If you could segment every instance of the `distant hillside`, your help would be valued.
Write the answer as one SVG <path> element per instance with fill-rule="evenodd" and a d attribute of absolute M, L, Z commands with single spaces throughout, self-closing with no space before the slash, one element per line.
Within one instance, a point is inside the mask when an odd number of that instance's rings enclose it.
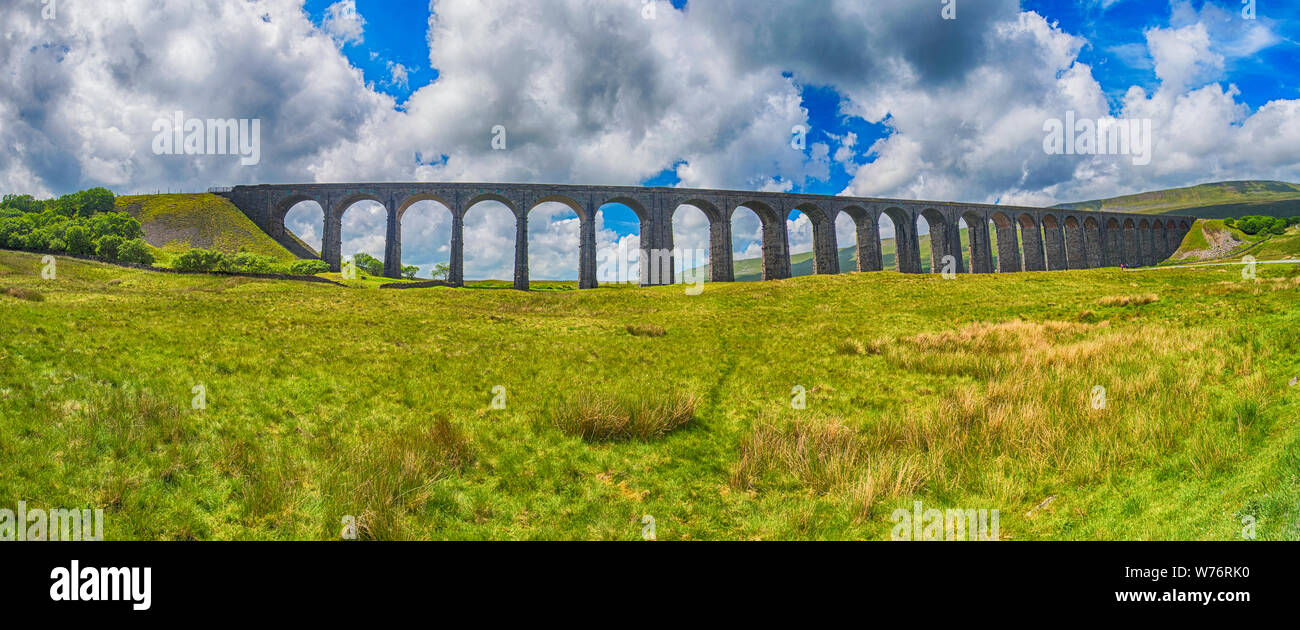
<path fill-rule="evenodd" d="M 1206 184 L 1190 187 L 1149 192 L 1107 199 L 1063 204 L 1055 207 L 1082 210 L 1165 214 L 1170 213 L 1185 214 L 1204 219 L 1218 219 L 1251 215 L 1282 216 L 1300 216 L 1300 185 L 1273 181 L 1237 181 Z"/>
<path fill-rule="evenodd" d="M 294 256 L 266 234 L 226 199 L 210 194 L 164 194 L 117 197 L 116 210 L 128 212 L 140 221 L 144 229 L 146 242 L 162 254 L 163 259 L 192 248 L 213 249 L 229 253 L 244 251 L 271 256 L 281 260 L 295 260 Z"/>
<path fill-rule="evenodd" d="M 740 282 L 759 281 L 762 275 L 762 258 L 749 258 L 734 261 L 735 280 Z M 805 252 L 791 255 L 791 268 L 793 277 L 812 275 L 814 267 L 812 252 Z M 839 249 L 839 264 L 842 272 L 856 271 L 857 247 L 853 245 Z M 895 240 L 892 238 L 882 240 L 882 249 L 883 269 L 888 270 L 896 270 Z M 919 236 L 923 269 L 928 270 L 930 261 L 930 243 L 929 234 Z M 682 278 L 694 278 L 694 273 L 702 273 L 707 280 L 710 273 L 710 265 L 679 273 Z M 967 230 L 962 228 L 963 251 L 968 251 L 969 245 Z"/>

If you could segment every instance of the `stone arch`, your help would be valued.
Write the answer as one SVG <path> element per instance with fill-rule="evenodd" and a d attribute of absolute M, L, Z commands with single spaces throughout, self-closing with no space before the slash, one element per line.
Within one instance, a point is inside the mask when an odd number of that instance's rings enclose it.
<path fill-rule="evenodd" d="M 1099 222 L 1095 217 L 1089 216 L 1084 219 L 1082 228 L 1084 240 L 1084 254 L 1088 268 L 1099 268 L 1105 266 L 1103 242 Z"/>
<path fill-rule="evenodd" d="M 470 198 L 457 210 L 463 225 L 468 220 L 478 206 L 488 202 L 495 202 L 505 207 L 512 215 L 515 223 L 514 244 L 515 252 L 513 270 L 513 288 L 520 290 L 528 290 L 530 285 L 528 261 L 528 225 L 526 212 L 521 213 L 519 205 L 510 199 L 495 193 L 483 193 Z"/>
<path fill-rule="evenodd" d="M 1120 223 L 1115 217 L 1109 217 L 1104 223 L 1104 266 L 1117 267 L 1124 264 L 1124 232 Z"/>
<path fill-rule="evenodd" d="M 997 211 L 990 216 L 997 235 L 997 264 L 998 272 L 1003 273 L 1019 272 L 1023 270 L 1020 253 L 1020 246 L 1015 222 L 1005 212 Z"/>
<path fill-rule="evenodd" d="M 874 214 L 861 206 L 849 206 L 841 209 L 841 214 L 850 218 L 853 222 L 855 229 L 856 257 L 856 271 L 861 272 L 881 271 L 883 267 L 878 226 Z"/>
<path fill-rule="evenodd" d="M 273 207 L 268 234 L 300 258 L 321 258 L 323 248 L 324 234 L 327 212 L 325 204 L 313 196 L 302 194 L 293 194 L 278 200 Z M 320 221 L 320 233 L 312 235 L 321 240 L 314 247 L 307 241 L 317 239 L 306 239 L 289 229 L 287 223 L 288 215 L 304 203 L 315 207 L 315 213 L 319 213 Z"/>
<path fill-rule="evenodd" d="M 785 222 L 778 212 L 768 204 L 755 200 L 744 200 L 733 205 L 725 214 L 728 222 L 732 222 L 736 210 L 743 207 L 754 213 L 760 221 L 761 229 L 763 268 L 762 280 L 787 279 L 790 275 L 788 245 Z"/>
<path fill-rule="evenodd" d="M 961 214 L 960 220 L 966 224 L 969 243 L 969 269 L 971 273 L 995 273 L 995 263 L 992 251 L 992 245 L 989 233 L 989 220 L 974 210 L 968 210 Z"/>
<path fill-rule="evenodd" d="M 386 271 L 395 272 L 388 275 L 395 277 L 401 276 L 402 266 L 409 257 L 405 248 L 407 243 L 413 242 L 407 236 L 412 223 L 418 226 L 423 221 L 432 221 L 426 225 L 440 226 L 444 220 L 450 222 L 449 253 L 446 263 L 448 267 L 447 281 L 459 286 L 463 283 L 463 272 L 458 260 L 464 249 L 458 250 L 458 246 L 463 248 L 463 237 L 455 207 L 440 195 L 428 193 L 410 195 L 398 203 L 395 214 L 395 233 L 389 235 L 385 256 Z M 414 217 L 408 216 L 408 212 L 420 206 L 431 209 L 428 213 L 417 210 Z M 411 261 L 414 263 L 441 264 L 441 260 L 436 259 L 432 261 Z M 390 258 L 396 261 L 391 270 L 388 263 Z M 419 218 L 422 213 L 426 218 Z"/>
<path fill-rule="evenodd" d="M 1146 219 L 1142 219 L 1137 223 L 1139 259 L 1141 266 L 1148 266 L 1153 265 L 1155 256 L 1153 236 L 1150 222 Z"/>
<path fill-rule="evenodd" d="M 911 214 L 901 208 L 894 206 L 890 206 L 882 210 L 877 219 L 877 225 L 879 226 L 879 217 L 886 217 L 890 220 L 894 234 L 894 247 L 895 267 L 900 273 L 917 274 L 922 272 L 919 243 L 919 236 L 916 229 L 916 224 Z M 883 231 L 880 229 L 882 257 L 884 252 Z"/>
<path fill-rule="evenodd" d="M 1067 267 L 1074 270 L 1091 268 L 1086 253 L 1086 241 L 1082 224 L 1076 216 L 1067 215 L 1064 220 L 1064 238 Z"/>
<path fill-rule="evenodd" d="M 1043 271 L 1047 268 L 1044 256 L 1042 232 L 1037 219 L 1031 213 L 1022 213 L 1017 218 L 1021 234 L 1022 250 L 1025 271 Z"/>
<path fill-rule="evenodd" d="M 1153 256 L 1152 264 L 1158 264 L 1168 257 L 1169 251 L 1167 239 L 1167 234 L 1163 222 L 1159 220 L 1154 220 L 1152 224 Z"/>
<path fill-rule="evenodd" d="M 1051 271 L 1066 270 L 1068 266 L 1063 229 L 1060 221 L 1054 214 L 1045 214 L 1041 220 L 1042 229 L 1044 236 L 1044 241 L 1047 269 Z"/>
<path fill-rule="evenodd" d="M 706 281 L 715 282 L 728 282 L 732 279 L 719 272 L 724 269 L 730 270 L 728 265 L 719 265 L 717 261 L 730 259 L 730 232 L 728 224 L 720 220 L 720 212 L 714 204 L 702 199 L 690 199 L 671 204 L 667 218 L 670 234 L 669 240 L 674 258 L 674 269 L 681 269 L 682 282 L 689 284 Z M 702 248 L 681 245 L 679 238 L 679 226 L 677 222 L 682 216 L 692 216 L 690 210 L 694 210 L 694 216 L 703 217 L 707 236 Z M 707 263 L 709 267 L 708 277 L 686 277 L 689 270 L 698 270 Z M 683 208 L 689 211 L 682 215 Z"/>
<path fill-rule="evenodd" d="M 446 196 L 432 192 L 411 193 L 399 203 L 397 211 L 399 219 L 414 205 L 418 203 L 427 201 L 436 203 L 445 207 L 454 215 L 457 211 L 454 203 L 450 202 Z"/>
<path fill-rule="evenodd" d="M 929 273 L 937 273 L 943 270 L 944 264 L 943 259 L 948 256 L 954 257 L 955 271 L 959 273 L 963 271 L 963 263 L 960 248 L 960 243 L 954 235 L 955 226 L 950 224 L 942 212 L 934 208 L 924 208 L 917 216 L 919 234 L 919 221 L 925 219 L 929 232 L 930 242 Z"/>
<path fill-rule="evenodd" d="M 386 251 L 378 253 L 384 258 L 385 274 L 390 277 L 400 275 L 400 242 L 396 242 L 392 237 L 396 226 L 394 209 L 377 195 L 367 192 L 355 192 L 343 197 L 326 211 L 325 234 L 322 246 L 322 259 L 330 265 L 332 271 L 341 271 L 342 264 L 343 219 L 349 209 L 361 202 L 372 202 L 384 207 L 386 211 Z"/>
<path fill-rule="evenodd" d="M 1132 218 L 1126 218 L 1123 224 L 1123 265 L 1130 267 L 1136 267 L 1141 266 L 1140 256 L 1139 241 L 1137 231 L 1137 224 Z"/>
<path fill-rule="evenodd" d="M 813 268 L 812 273 L 818 275 L 839 274 L 838 248 L 834 225 L 828 215 L 821 207 L 810 202 L 797 205 L 787 213 L 787 221 L 794 212 L 799 212 L 808 218 L 812 229 L 813 251 L 812 249 Z M 787 252 L 789 247 L 787 242 Z"/>

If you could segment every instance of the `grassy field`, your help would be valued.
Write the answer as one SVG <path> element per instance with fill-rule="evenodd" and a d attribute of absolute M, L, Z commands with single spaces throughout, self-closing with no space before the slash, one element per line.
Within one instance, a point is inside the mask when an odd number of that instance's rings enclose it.
<path fill-rule="evenodd" d="M 1239 539 L 1245 517 L 1255 518 L 1261 539 L 1300 539 L 1300 388 L 1289 384 L 1300 372 L 1300 276 L 1293 266 L 1265 268 L 1256 281 L 1243 281 L 1235 269 L 1111 270 L 958 277 L 853 274 L 710 286 L 690 297 L 680 287 L 534 292 L 434 289 L 385 292 L 297 282 L 160 274 L 60 259 L 55 280 L 41 279 L 41 257 L 0 250 L 0 506 L 103 507 L 109 539 L 335 539 L 347 514 L 357 517 L 363 539 L 641 539 L 644 515 L 654 517 L 658 539 L 888 539 L 896 508 L 999 509 L 1002 539 Z M 791 408 L 796 386 L 806 393 L 806 409 Z M 200 384 L 206 408 L 193 409 Z"/>
<path fill-rule="evenodd" d="M 153 248 L 158 265 L 169 266 L 171 258 L 193 248 L 212 249 L 232 254 L 243 251 L 270 256 L 282 261 L 296 260 L 291 253 L 267 235 L 226 199 L 210 194 L 161 194 L 117 197 L 115 209 L 129 213 L 141 222 L 146 234 L 146 242 Z"/>

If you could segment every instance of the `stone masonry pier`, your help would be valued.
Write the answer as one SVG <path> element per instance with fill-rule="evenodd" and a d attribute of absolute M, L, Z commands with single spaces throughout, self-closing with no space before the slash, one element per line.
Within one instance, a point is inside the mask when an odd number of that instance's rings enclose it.
<path fill-rule="evenodd" d="M 450 282 L 464 284 L 464 218 L 473 206 L 490 200 L 503 204 L 516 216 L 514 287 L 525 291 L 529 287 L 527 214 L 540 203 L 557 202 L 570 207 L 581 220 L 578 262 L 580 289 L 597 287 L 596 213 L 605 204 L 622 204 L 632 209 L 640 220 L 641 285 L 672 284 L 676 276 L 672 217 L 679 208 L 690 205 L 702 211 L 709 221 L 711 282 L 733 282 L 732 215 L 741 206 L 757 214 L 762 226 L 763 280 L 789 278 L 792 270 L 786 219 L 797 209 L 809 217 L 814 233 L 814 274 L 841 273 L 835 224 L 841 213 L 850 216 L 856 227 L 856 272 L 882 271 L 881 216 L 888 216 L 896 232 L 896 267 L 901 273 L 922 273 L 918 222 L 924 220 L 930 231 L 931 261 L 945 261 L 958 273 L 1033 272 L 1120 266 L 1151 266 L 1166 259 L 1177 249 L 1194 222 L 1194 217 L 1096 212 L 995 205 L 800 194 L 648 187 L 514 184 L 430 183 L 243 185 L 213 191 L 229 199 L 261 229 L 301 258 L 316 257 L 285 230 L 284 217 L 295 204 L 314 200 L 324 211 L 324 237 L 320 257 L 336 271 L 341 268 L 342 218 L 347 209 L 361 201 L 379 202 L 388 211 L 384 260 L 386 277 L 400 278 L 402 245 L 400 224 L 404 212 L 419 201 L 435 201 L 451 211 Z M 959 220 L 971 228 L 968 251 L 962 251 Z M 989 225 L 993 225 L 998 255 L 995 269 Z M 934 271 L 942 271 L 942 263 L 932 265 Z"/>

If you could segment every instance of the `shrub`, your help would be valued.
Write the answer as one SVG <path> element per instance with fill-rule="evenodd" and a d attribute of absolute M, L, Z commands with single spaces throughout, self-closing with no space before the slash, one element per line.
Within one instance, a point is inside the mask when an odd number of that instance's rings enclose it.
<path fill-rule="evenodd" d="M 632 439 L 647 440 L 658 438 L 692 422 L 699 399 L 690 394 L 680 393 L 675 395 L 622 400 L 604 396 L 586 396 L 557 414 L 555 423 L 561 431 L 591 442 L 619 441 Z"/>
<path fill-rule="evenodd" d="M 274 257 L 245 252 L 241 252 L 232 259 L 233 270 L 242 273 L 251 273 L 268 274 L 276 272 L 277 265 L 277 261 Z"/>
<path fill-rule="evenodd" d="M 66 242 L 62 239 L 56 237 L 50 240 L 47 245 L 47 249 L 53 252 L 58 253 L 66 252 L 68 247 Z"/>
<path fill-rule="evenodd" d="M 102 258 L 113 260 L 118 259 L 120 249 L 125 240 L 118 236 L 110 234 L 100 237 L 95 243 L 95 247 L 96 255 Z"/>
<path fill-rule="evenodd" d="M 299 260 L 295 261 L 289 265 L 289 273 L 295 275 L 315 275 L 330 272 L 329 265 L 321 260 L 311 259 Z"/>
<path fill-rule="evenodd" d="M 66 231 L 64 239 L 67 244 L 69 253 L 76 255 L 89 255 L 93 253 L 94 247 L 89 230 L 83 226 L 79 225 L 74 225 Z"/>
<path fill-rule="evenodd" d="M 118 256 L 118 260 L 124 262 L 148 265 L 152 265 L 154 261 L 154 257 L 142 239 L 132 239 L 123 243 L 119 249 Z"/>
<path fill-rule="evenodd" d="M 186 252 L 175 259 L 173 263 L 174 268 L 181 271 L 206 272 L 228 272 L 232 270 L 232 262 L 229 257 L 220 252 L 202 249 L 194 249 Z"/>

